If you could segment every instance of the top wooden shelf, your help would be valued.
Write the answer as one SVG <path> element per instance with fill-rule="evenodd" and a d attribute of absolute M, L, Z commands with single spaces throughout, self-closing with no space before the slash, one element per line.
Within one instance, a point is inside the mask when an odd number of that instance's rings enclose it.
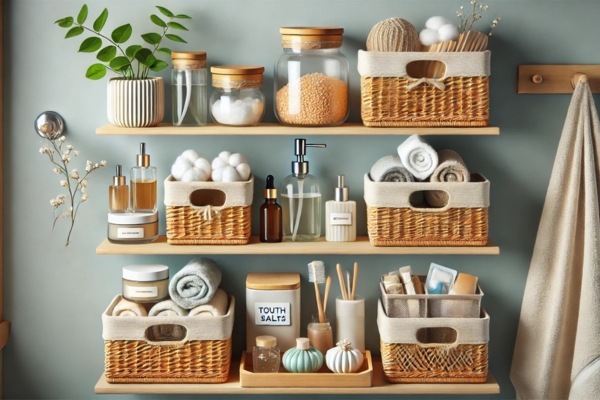
<path fill-rule="evenodd" d="M 201 127 L 175 127 L 168 123 L 163 123 L 156 127 L 138 128 L 121 128 L 108 123 L 96 129 L 96 134 L 103 135 L 185 135 L 189 136 L 198 135 L 255 135 L 278 136 L 315 135 L 353 135 L 357 136 L 364 135 L 368 136 L 375 135 L 410 135 L 414 134 L 425 135 L 499 135 L 500 131 L 499 127 L 490 126 L 484 127 L 367 127 L 360 123 L 346 123 L 339 126 L 329 127 L 290 127 L 275 123 L 265 123 L 249 127 L 236 127 L 211 124 Z"/>

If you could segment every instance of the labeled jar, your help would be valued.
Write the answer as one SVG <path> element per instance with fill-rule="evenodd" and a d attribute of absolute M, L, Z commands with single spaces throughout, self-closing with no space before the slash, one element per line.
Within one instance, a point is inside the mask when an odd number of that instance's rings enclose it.
<path fill-rule="evenodd" d="M 282 35 L 282 44 L 284 51 L 275 64 L 274 109 L 277 118 L 283 125 L 302 126 L 333 126 L 341 124 L 347 119 L 349 110 L 348 105 L 349 92 L 348 85 L 349 63 L 341 51 L 343 27 L 284 27 L 279 30 Z"/>
<path fill-rule="evenodd" d="M 158 211 L 151 213 L 108 213 L 108 229 L 107 236 L 109 241 L 113 243 L 134 244 L 149 243 L 155 241 L 158 237 Z"/>
<path fill-rule="evenodd" d="M 245 66 L 211 66 L 213 92 L 211 96 L 209 106 L 212 119 L 218 124 L 237 126 L 251 126 L 256 125 L 263 119 L 265 108 L 265 97 L 261 90 L 263 83 L 264 66 Z"/>
<path fill-rule="evenodd" d="M 276 373 L 279 371 L 280 359 L 281 359 L 279 347 L 277 345 L 277 338 L 269 335 L 264 335 L 256 337 L 256 345 L 253 349 L 253 372 L 258 373 Z"/>
<path fill-rule="evenodd" d="M 172 114 L 173 126 L 204 126 L 207 122 L 207 87 L 206 52 L 172 52 Z"/>
<path fill-rule="evenodd" d="M 145 303 L 158 302 L 167 299 L 168 295 L 169 277 L 169 271 L 168 266 L 159 264 L 142 264 L 138 265 L 123 266 L 122 293 L 123 298 L 138 303 Z"/>

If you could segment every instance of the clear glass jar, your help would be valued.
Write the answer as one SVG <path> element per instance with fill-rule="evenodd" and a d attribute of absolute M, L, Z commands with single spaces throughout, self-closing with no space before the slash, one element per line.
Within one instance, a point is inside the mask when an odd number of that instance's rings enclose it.
<path fill-rule="evenodd" d="M 213 92 L 210 99 L 210 113 L 213 120 L 218 124 L 237 126 L 251 126 L 256 125 L 263 119 L 265 108 L 265 97 L 261 90 L 263 83 L 263 77 L 264 67 L 260 66 L 211 66 Z"/>
<path fill-rule="evenodd" d="M 278 372 L 281 358 L 280 354 L 280 350 L 277 344 L 277 338 L 273 336 L 265 335 L 256 337 L 256 346 L 253 347 L 253 372 L 258 373 L 274 373 Z"/>
<path fill-rule="evenodd" d="M 206 52 L 172 52 L 172 114 L 173 126 L 204 126 L 207 122 L 207 87 Z"/>
<path fill-rule="evenodd" d="M 275 115 L 281 124 L 295 126 L 333 126 L 341 124 L 347 119 L 349 111 L 348 106 L 349 91 L 348 86 L 349 63 L 341 51 L 343 28 L 331 27 L 284 27 L 280 29 L 284 51 L 275 64 L 274 107 Z"/>

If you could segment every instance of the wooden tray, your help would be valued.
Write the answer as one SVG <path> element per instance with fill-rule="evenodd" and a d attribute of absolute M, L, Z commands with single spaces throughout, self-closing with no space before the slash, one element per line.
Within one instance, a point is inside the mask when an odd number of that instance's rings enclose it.
<path fill-rule="evenodd" d="M 324 365 L 318 373 L 289 373 L 281 365 L 279 373 L 253 373 L 252 354 L 244 352 L 242 354 L 240 366 L 240 387 L 271 388 L 309 388 L 360 387 L 371 387 L 372 383 L 373 367 L 371 353 L 367 349 L 363 364 L 357 372 L 346 374 L 334 374 Z"/>

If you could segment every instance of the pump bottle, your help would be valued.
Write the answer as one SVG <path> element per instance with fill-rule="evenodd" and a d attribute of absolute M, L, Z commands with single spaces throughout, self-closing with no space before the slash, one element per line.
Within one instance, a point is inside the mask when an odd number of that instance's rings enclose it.
<path fill-rule="evenodd" d="M 150 155 L 145 152 L 145 143 L 140 143 L 140 154 L 136 158 L 136 166 L 131 169 L 130 176 L 130 182 L 131 188 L 130 195 L 130 203 L 131 211 L 136 212 L 157 212 L 157 180 L 156 167 L 150 166 Z"/>
<path fill-rule="evenodd" d="M 292 161 L 292 174 L 288 176 L 282 181 L 281 188 L 283 223 L 283 236 L 286 240 L 295 241 L 313 241 L 318 240 L 321 234 L 321 191 L 318 179 L 309 173 L 309 162 L 304 160 L 307 147 L 316 147 L 325 148 L 326 144 L 307 144 L 305 139 L 298 137 L 295 141 L 295 149 L 296 161 Z"/>
<path fill-rule="evenodd" d="M 345 185 L 345 179 L 344 175 L 338 175 L 337 180 L 337 186 L 334 190 L 334 200 L 330 200 L 326 202 L 326 241 L 347 242 L 356 240 L 356 202 L 349 200 L 349 189 Z"/>

